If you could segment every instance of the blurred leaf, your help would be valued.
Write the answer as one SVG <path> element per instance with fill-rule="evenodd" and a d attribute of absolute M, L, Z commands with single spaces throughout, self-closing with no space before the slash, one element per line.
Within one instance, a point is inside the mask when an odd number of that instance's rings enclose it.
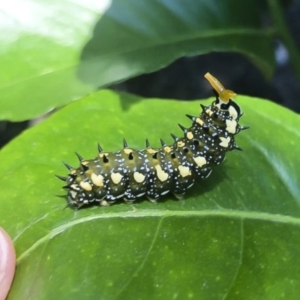
<path fill-rule="evenodd" d="M 54 290 L 56 299 L 240 299 L 298 299 L 300 276 L 299 250 L 300 234 L 300 200 L 299 116 L 267 101 L 240 96 L 238 100 L 245 113 L 240 123 L 250 125 L 251 129 L 238 135 L 236 140 L 245 151 L 228 153 L 226 162 L 221 166 L 217 167 L 208 179 L 201 181 L 187 193 L 186 200 L 177 202 L 170 194 L 156 205 L 145 201 L 131 205 L 121 203 L 107 208 L 95 207 L 78 211 L 64 209 L 66 201 L 54 195 L 63 194 L 61 182 L 52 175 L 68 173 L 59 161 L 63 160 L 75 166 L 79 164 L 72 151 L 77 151 L 86 158 L 96 157 L 96 142 L 100 142 L 107 152 L 121 148 L 122 137 L 126 137 L 130 147 L 142 148 L 144 138 L 148 137 L 154 147 L 159 145 L 159 137 L 171 142 L 168 132 L 180 135 L 179 129 L 173 128 L 178 121 L 188 127 L 189 121 L 184 117 L 184 113 L 199 114 L 199 101 L 191 102 L 163 101 L 159 99 L 145 99 L 104 90 L 73 103 L 53 115 L 43 123 L 25 132 L 0 151 L 2 181 L 0 191 L 1 207 L 0 216 L 1 224 L 14 239 L 18 258 L 17 273 L 9 299 L 53 299 Z"/>
<path fill-rule="evenodd" d="M 124 80 L 130 77 L 160 69 L 181 56 L 202 54 L 213 51 L 236 51 L 247 55 L 265 74 L 271 75 L 274 65 L 272 42 L 266 32 L 262 30 L 260 18 L 261 10 L 261 1 L 246 0 L 242 2 L 237 0 L 220 1 L 214 0 L 188 0 L 184 1 L 162 0 L 114 0 L 100 20 L 96 21 L 111 1 L 75 0 L 29 0 L 23 1 L 13 0 L 1 2 L 0 41 L 2 51 L 0 57 L 0 89 L 1 93 L 0 104 L 0 119 L 19 120 L 30 119 L 47 112 L 56 107 L 64 105 L 100 87 Z"/>
<path fill-rule="evenodd" d="M 99 1 L 89 0 L 14 0 L 0 2 L 0 42 L 1 46 L 0 65 L 0 119 L 19 120 L 30 119 L 47 112 L 58 106 L 63 105 L 91 91 L 92 87 L 82 83 L 76 76 L 76 71 L 81 50 L 89 38 L 94 24 L 99 17 L 109 6 L 110 0 L 103 0 Z"/>

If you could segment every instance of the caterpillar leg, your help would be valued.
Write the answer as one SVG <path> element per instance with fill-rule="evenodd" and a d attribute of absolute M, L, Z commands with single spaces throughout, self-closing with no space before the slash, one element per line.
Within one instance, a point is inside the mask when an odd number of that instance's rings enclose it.
<path fill-rule="evenodd" d="M 185 193 L 179 194 L 173 193 L 173 195 L 179 200 L 181 200 L 185 197 L 183 196 L 187 193 L 183 192 Z"/>
<path fill-rule="evenodd" d="M 156 204 L 158 199 L 159 198 L 152 198 L 148 196 L 147 195 L 147 199 L 152 203 Z"/>
<path fill-rule="evenodd" d="M 109 203 L 106 199 L 102 199 L 102 201 L 101 199 L 99 205 L 102 206 L 103 206 L 107 207 L 111 205 L 110 202 Z"/>
<path fill-rule="evenodd" d="M 136 200 L 134 199 L 129 199 L 125 197 L 124 196 L 123 201 L 127 204 L 131 204 Z"/>

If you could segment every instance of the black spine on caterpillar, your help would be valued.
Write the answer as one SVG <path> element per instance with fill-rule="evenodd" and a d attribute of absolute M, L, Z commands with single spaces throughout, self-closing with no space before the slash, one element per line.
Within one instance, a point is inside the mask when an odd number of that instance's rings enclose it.
<path fill-rule="evenodd" d="M 199 116 L 186 115 L 193 121 L 191 128 L 185 128 L 179 124 L 180 128 L 183 130 L 184 136 L 180 138 L 172 134 L 174 141 L 173 145 L 168 145 L 161 139 L 162 148 L 156 149 L 152 148 L 146 139 L 146 148 L 138 151 L 127 146 L 127 142 L 123 140 L 123 149 L 117 152 L 104 152 L 100 145 L 98 145 L 99 155 L 94 159 L 86 160 L 77 154 L 80 164 L 77 169 L 65 164 L 69 171 L 68 177 L 56 176 L 67 184 L 63 187 L 68 190 L 67 199 L 69 207 L 77 209 L 87 205 L 95 204 L 107 206 L 122 198 L 126 203 L 131 203 L 140 197 L 147 197 L 150 201 L 155 202 L 162 196 L 170 192 L 180 199 L 199 177 L 203 179 L 208 177 L 212 171 L 212 165 L 218 165 L 224 160 L 226 152 L 236 149 L 241 150 L 236 144 L 234 136 L 247 127 L 237 124 L 242 113 L 238 105 L 232 99 L 237 95 L 232 91 L 226 90 L 218 80 L 208 73 L 204 75 L 219 95 L 214 102 L 208 106 L 201 105 L 202 111 Z"/>

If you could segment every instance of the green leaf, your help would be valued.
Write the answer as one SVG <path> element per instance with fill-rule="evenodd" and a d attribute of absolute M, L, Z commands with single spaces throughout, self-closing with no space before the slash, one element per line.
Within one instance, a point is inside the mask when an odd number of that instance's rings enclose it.
<path fill-rule="evenodd" d="M 0 119 L 7 119 L 16 121 L 33 118 L 81 97 L 99 88 L 143 73 L 147 73 L 164 67 L 179 57 L 201 54 L 213 51 L 236 51 L 247 55 L 266 74 L 270 75 L 274 67 L 272 41 L 265 31 L 261 29 L 260 15 L 261 11 L 261 1 L 245 1 L 229 0 L 225 1 L 209 0 L 165 1 L 133 0 L 115 0 L 102 17 L 110 1 L 75 0 L 25 0 L 26 5 L 20 7 L 20 3 L 13 5 L 14 1 L 0 3 L 0 9 L 3 16 L 0 23 L 0 41 L 1 47 L 0 68 Z"/>
<path fill-rule="evenodd" d="M 250 125 L 251 129 L 238 135 L 236 141 L 245 151 L 228 153 L 226 161 L 214 171 L 208 179 L 201 181 L 188 192 L 184 201 L 176 201 L 170 194 L 156 205 L 146 201 L 129 205 L 122 203 L 109 207 L 96 207 L 74 211 L 65 207 L 65 200 L 54 195 L 62 195 L 61 183 L 53 174 L 65 175 L 68 171 L 61 165 L 61 159 L 76 167 L 78 163 L 73 151 L 78 151 L 85 159 L 97 156 L 96 145 L 98 140 L 106 151 L 113 151 L 121 148 L 122 138 L 126 138 L 131 147 L 142 149 L 144 138 L 148 137 L 154 146 L 159 147 L 159 137 L 170 143 L 169 132 L 180 135 L 175 123 L 190 124 L 183 113 L 195 115 L 199 113 L 199 101 L 190 102 L 164 101 L 157 99 L 146 99 L 104 90 L 91 95 L 80 101 L 75 102 L 54 114 L 43 123 L 25 132 L 0 151 L 2 181 L 0 191 L 1 207 L 0 216 L 1 224 L 13 238 L 16 247 L 18 262 L 16 277 L 8 299 L 53 299 L 54 290 L 56 299 L 270 299 L 298 299 L 300 275 L 299 251 L 300 233 L 300 212 L 299 129 L 299 116 L 267 101 L 241 96 L 237 98 L 245 113 L 240 124 Z"/>
<path fill-rule="evenodd" d="M 91 35 L 91 29 L 96 21 L 109 6 L 109 0 L 94 1 L 90 0 L 27 0 L 22 2 L 13 0 L 11 1 L 1 1 L 0 6 L 1 21 L 0 26 L 0 40 L 1 48 L 0 63 L 1 67 L 0 72 L 0 119 L 7 119 L 16 121 L 33 118 L 49 111 L 58 106 L 63 105 L 86 94 L 93 88 L 83 83 L 77 78 L 76 71 L 79 61 L 80 51 Z"/>

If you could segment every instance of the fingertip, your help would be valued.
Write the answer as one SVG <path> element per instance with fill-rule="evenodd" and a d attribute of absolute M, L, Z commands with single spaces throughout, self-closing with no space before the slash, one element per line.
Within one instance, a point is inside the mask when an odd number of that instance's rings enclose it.
<path fill-rule="evenodd" d="M 4 229 L 0 227 L 0 300 L 5 300 L 8 293 L 14 277 L 16 262 L 16 256 L 15 251 L 12 240 L 11 239 Z"/>

